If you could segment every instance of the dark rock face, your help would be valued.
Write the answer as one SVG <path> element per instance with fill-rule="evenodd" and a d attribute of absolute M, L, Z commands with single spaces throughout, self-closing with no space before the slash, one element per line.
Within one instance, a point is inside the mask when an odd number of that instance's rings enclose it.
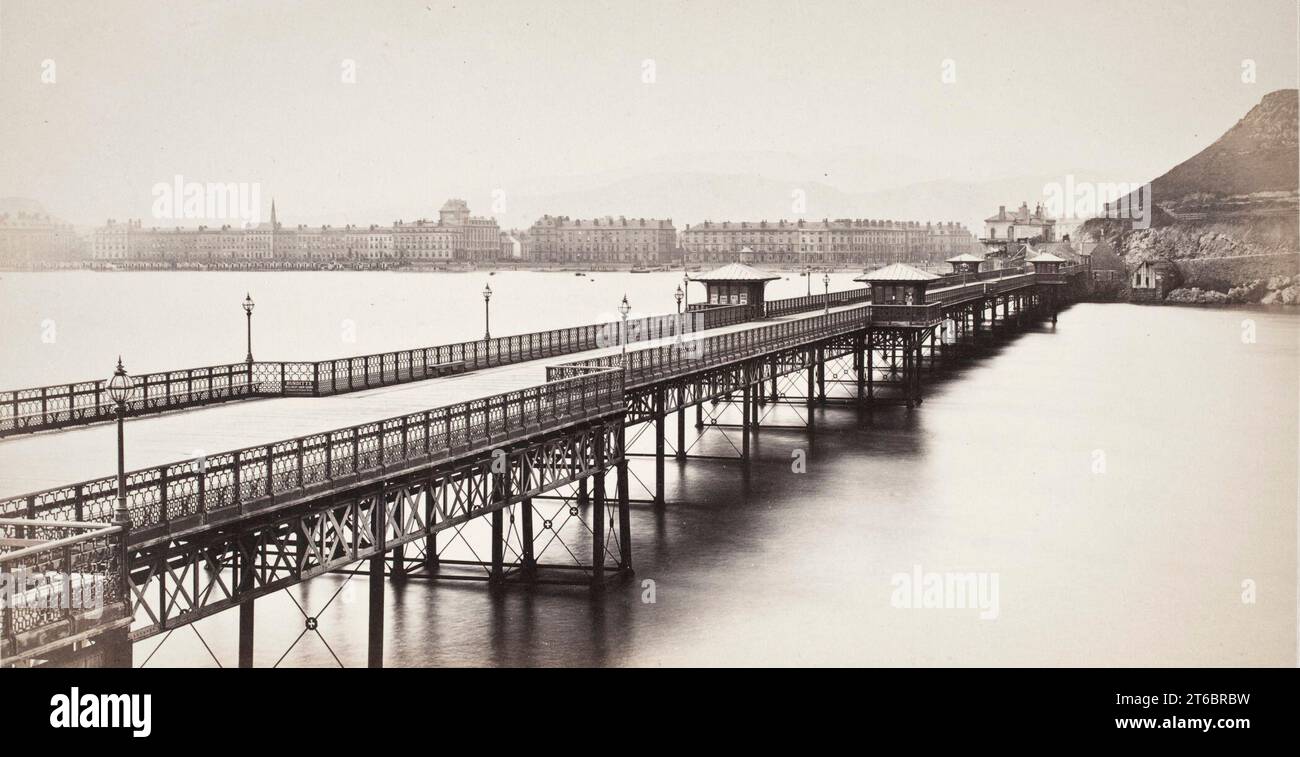
<path fill-rule="evenodd" d="M 1214 290 L 1203 290 L 1193 287 L 1177 289 L 1169 293 L 1166 302 L 1184 304 L 1228 304 L 1230 300 L 1228 295 Z"/>
<path fill-rule="evenodd" d="M 1225 293 L 1211 289 L 1202 289 L 1198 287 L 1181 288 L 1170 292 L 1165 301 L 1169 303 L 1182 304 L 1203 304 L 1212 305 L 1233 304 L 1300 305 L 1300 276 L 1273 276 L 1267 279 L 1258 279 L 1239 286 L 1234 286 Z"/>

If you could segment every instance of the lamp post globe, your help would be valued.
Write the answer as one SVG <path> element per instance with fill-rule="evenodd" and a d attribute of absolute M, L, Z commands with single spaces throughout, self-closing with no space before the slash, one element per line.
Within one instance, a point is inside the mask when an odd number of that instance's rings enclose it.
<path fill-rule="evenodd" d="M 681 315 L 682 304 L 684 297 L 684 292 L 681 286 L 679 284 L 675 291 L 674 296 L 677 306 L 677 313 Z"/>
<path fill-rule="evenodd" d="M 122 408 L 125 402 L 129 399 L 134 388 L 134 383 L 125 369 L 120 356 L 119 356 L 115 371 L 105 385 L 105 391 L 118 408 Z"/>

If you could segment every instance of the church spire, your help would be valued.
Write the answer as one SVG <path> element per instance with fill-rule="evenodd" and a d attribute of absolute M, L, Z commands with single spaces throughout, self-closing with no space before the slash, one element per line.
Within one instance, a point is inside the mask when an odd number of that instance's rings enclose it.
<path fill-rule="evenodd" d="M 278 227 L 276 213 L 275 203 L 274 198 L 272 200 L 270 218 L 271 227 L 274 232 Z"/>

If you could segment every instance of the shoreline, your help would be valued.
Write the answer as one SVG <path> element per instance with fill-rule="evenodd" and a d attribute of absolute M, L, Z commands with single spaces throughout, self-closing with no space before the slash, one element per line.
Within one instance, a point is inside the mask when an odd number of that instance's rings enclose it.
<path fill-rule="evenodd" d="M 617 273 L 642 274 L 683 272 L 682 267 L 661 267 L 642 270 L 631 267 L 569 266 L 438 267 L 362 267 L 358 268 L 276 267 L 201 268 L 179 267 L 110 267 L 86 265 L 70 265 L 53 267 L 0 268 L 0 273 L 52 273 L 76 271 L 86 271 L 98 273 L 173 273 L 178 272 L 199 273 L 361 273 L 469 273 L 525 272 L 542 273 Z M 864 269 L 857 267 L 829 266 L 813 266 L 812 273 L 861 273 Z M 762 266 L 762 270 L 785 273 L 802 274 L 805 266 L 788 264 Z M 684 270 L 689 273 L 703 272 L 726 262 L 691 264 Z"/>

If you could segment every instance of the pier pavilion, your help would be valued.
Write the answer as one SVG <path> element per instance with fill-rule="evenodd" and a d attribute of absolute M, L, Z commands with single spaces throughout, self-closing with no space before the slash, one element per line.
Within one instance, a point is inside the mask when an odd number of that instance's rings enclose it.
<path fill-rule="evenodd" d="M 714 307 L 737 305 L 749 305 L 761 307 L 765 300 L 765 289 L 767 282 L 781 278 L 780 276 L 759 270 L 740 262 L 736 262 L 723 266 L 712 271 L 689 277 L 691 281 L 704 282 L 706 289 L 705 303 L 691 308 Z"/>

